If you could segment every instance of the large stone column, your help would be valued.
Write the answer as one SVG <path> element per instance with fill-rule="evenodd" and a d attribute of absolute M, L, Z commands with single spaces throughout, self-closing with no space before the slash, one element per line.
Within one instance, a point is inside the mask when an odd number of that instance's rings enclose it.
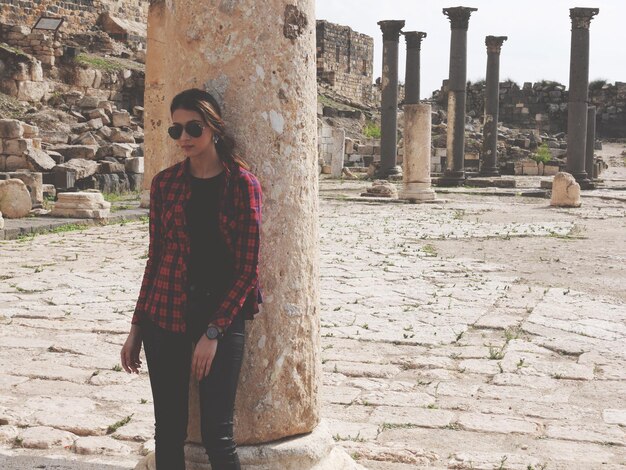
<path fill-rule="evenodd" d="M 567 142 L 567 171 L 572 174 L 583 190 L 593 186 L 586 172 L 585 161 L 587 126 L 587 113 L 589 70 L 589 29 L 592 18 L 600 12 L 598 8 L 570 8 L 570 16 L 572 23 L 569 88 Z"/>
<path fill-rule="evenodd" d="M 420 101 L 420 63 L 421 43 L 423 38 L 427 37 L 427 33 L 415 31 L 403 33 L 406 41 L 406 58 L 405 81 L 405 91 L 404 104 L 418 104 Z"/>
<path fill-rule="evenodd" d="M 438 183 L 443 186 L 458 186 L 464 184 L 465 179 L 464 162 L 464 139 L 465 121 L 466 87 L 467 32 L 470 15 L 478 8 L 461 7 L 443 8 L 443 13 L 448 17 L 451 23 L 451 34 L 448 90 L 447 166 L 443 176 Z"/>
<path fill-rule="evenodd" d="M 483 140 L 480 171 L 480 176 L 499 176 L 499 170 L 497 164 L 497 131 L 499 108 L 499 66 L 501 47 L 503 42 L 507 40 L 507 36 L 487 36 L 485 40 L 488 56 L 486 74 L 486 84 L 484 110 Z"/>
<path fill-rule="evenodd" d="M 220 103 L 228 129 L 235 138 L 240 152 L 258 177 L 264 193 L 260 277 L 264 292 L 262 311 L 254 321 L 247 323 L 246 350 L 236 405 L 235 436 L 242 449 L 243 468 L 311 468 L 318 464 L 323 469 L 352 468 L 353 460 L 326 462 L 337 454 L 329 434 L 319 427 L 321 370 L 319 333 L 317 197 L 315 16 L 313 0 L 278 1 L 199 2 L 194 0 L 150 1 L 149 13 L 145 104 L 146 144 L 146 189 L 157 172 L 183 158 L 165 132 L 170 122 L 169 102 L 176 93 L 190 87 L 204 88 L 214 94 Z M 208 468 L 204 454 L 198 445 L 197 398 L 191 393 L 188 468 Z M 301 436 L 285 442 L 259 448 L 262 444 L 293 436 Z"/>
<path fill-rule="evenodd" d="M 431 151 L 431 104 L 405 104 L 403 109 L 405 123 L 404 134 L 405 150 L 403 166 L 403 186 L 398 197 L 415 202 L 427 201 L 435 199 L 435 193 L 431 187 L 430 167 Z"/>
<path fill-rule="evenodd" d="M 400 174 L 402 170 L 397 165 L 397 121 L 398 99 L 398 56 L 399 36 L 402 28 L 405 24 L 405 20 L 389 20 L 377 22 L 383 33 L 383 58 L 381 110 L 381 161 L 378 176 L 382 178 Z"/>
<path fill-rule="evenodd" d="M 585 170 L 589 180 L 594 180 L 594 156 L 596 133 L 596 106 L 588 106 L 587 115 L 587 130 L 586 141 L 585 164 Z"/>

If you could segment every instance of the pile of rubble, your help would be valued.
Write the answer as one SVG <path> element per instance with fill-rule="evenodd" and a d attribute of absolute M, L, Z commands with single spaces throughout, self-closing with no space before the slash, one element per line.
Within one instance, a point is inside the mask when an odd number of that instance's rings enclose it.
<path fill-rule="evenodd" d="M 136 106 L 131 114 L 126 110 L 118 109 L 111 102 L 73 92 L 63 96 L 66 112 L 47 108 L 28 114 L 26 118 L 30 123 L 14 119 L 0 119 L 0 180 L 19 179 L 24 183 L 30 194 L 32 208 L 41 208 L 46 196 L 53 198 L 58 192 L 92 189 L 99 190 L 103 193 L 137 191 L 141 189 L 144 169 L 143 150 L 144 135 L 142 126 L 143 108 Z M 28 214 L 21 210 L 20 217 Z M 11 217 L 17 216 L 13 211 Z"/>

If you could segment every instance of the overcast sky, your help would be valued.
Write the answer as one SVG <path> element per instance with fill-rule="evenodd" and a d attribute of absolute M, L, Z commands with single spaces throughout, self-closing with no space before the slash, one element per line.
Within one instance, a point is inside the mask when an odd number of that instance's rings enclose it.
<path fill-rule="evenodd" d="M 468 79 L 474 81 L 485 77 L 486 59 L 485 35 L 509 36 L 502 48 L 500 75 L 501 80 L 510 78 L 521 84 L 525 81 L 556 80 L 568 86 L 571 31 L 569 7 L 597 7 L 601 12 L 591 21 L 590 36 L 590 80 L 602 78 L 611 82 L 626 81 L 626 0 L 464 0 L 460 2 L 433 0 L 316 0 L 316 18 L 344 25 L 374 38 L 374 79 L 382 74 L 382 34 L 377 22 L 381 20 L 406 20 L 404 31 L 424 31 L 429 35 L 422 41 L 421 56 L 421 98 L 430 97 L 432 91 L 439 88 L 443 79 L 447 78 L 450 42 L 450 22 L 442 13 L 443 7 L 464 6 L 479 8 L 470 18 L 468 34 Z M 405 44 L 402 36 L 400 42 L 400 80 L 404 82 Z"/>

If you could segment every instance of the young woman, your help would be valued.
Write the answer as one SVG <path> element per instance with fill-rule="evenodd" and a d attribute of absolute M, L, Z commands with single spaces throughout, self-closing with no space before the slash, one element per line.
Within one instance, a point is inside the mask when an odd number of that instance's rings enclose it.
<path fill-rule="evenodd" d="M 157 470 L 185 470 L 184 445 L 187 430 L 189 373 L 199 382 L 202 439 L 213 470 L 239 470 L 240 465 L 233 436 L 233 411 L 244 344 L 244 320 L 254 317 L 261 301 L 258 279 L 258 265 L 261 210 L 261 190 L 258 182 L 234 151 L 234 142 L 227 134 L 219 105 L 210 93 L 197 89 L 189 89 L 175 96 L 170 107 L 172 122 L 169 132 L 187 158 L 155 175 L 151 185 L 148 259 L 129 335 L 121 351 L 122 366 L 128 372 L 137 373 L 141 365 L 140 354 L 142 341 L 144 345 L 154 402 L 156 457 Z"/>

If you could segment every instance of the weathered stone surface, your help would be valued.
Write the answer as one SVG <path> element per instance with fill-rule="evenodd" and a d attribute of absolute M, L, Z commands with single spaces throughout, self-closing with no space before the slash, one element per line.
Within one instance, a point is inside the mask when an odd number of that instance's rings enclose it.
<path fill-rule="evenodd" d="M 32 148 L 25 153 L 26 159 L 28 163 L 29 168 L 33 171 L 48 171 L 52 169 L 56 164 L 55 160 L 51 157 L 45 151 L 38 149 Z"/>
<path fill-rule="evenodd" d="M 26 429 L 20 433 L 19 437 L 22 447 L 36 449 L 48 449 L 57 447 L 70 448 L 74 443 L 77 436 L 69 432 L 60 430 L 45 426 L 37 426 Z"/>
<path fill-rule="evenodd" d="M 42 174 L 37 172 L 23 171 L 19 172 L 10 173 L 10 178 L 20 179 L 25 185 L 30 194 L 31 199 L 31 203 L 33 207 L 41 205 L 43 201 Z"/>
<path fill-rule="evenodd" d="M 132 157 L 125 160 L 125 165 L 126 171 L 130 173 L 143 174 L 144 172 L 144 157 Z"/>
<path fill-rule="evenodd" d="M 461 428 L 472 431 L 501 433 L 508 434 L 537 434 L 539 429 L 536 423 L 517 418 L 513 418 L 505 416 L 490 415 L 474 413 L 463 413 L 459 418 L 458 423 Z"/>
<path fill-rule="evenodd" d="M 95 69 L 89 68 L 76 67 L 73 82 L 75 86 L 82 87 L 92 87 L 95 81 L 96 75 Z"/>
<path fill-rule="evenodd" d="M 125 165 L 117 162 L 101 161 L 98 165 L 97 173 L 103 174 L 120 173 L 125 172 Z"/>
<path fill-rule="evenodd" d="M 5 171 L 12 171 L 24 169 L 28 169 L 28 163 L 25 157 L 23 156 L 10 155 L 6 157 L 5 164 Z"/>
<path fill-rule="evenodd" d="M 81 145 L 98 146 L 98 142 L 94 136 L 91 132 L 85 132 L 71 142 L 72 145 Z"/>
<path fill-rule="evenodd" d="M 563 172 L 555 174 L 552 187 L 551 206 L 562 207 L 580 207 L 581 203 L 580 194 L 580 186 L 571 174 Z"/>
<path fill-rule="evenodd" d="M 99 98 L 95 96 L 91 96 L 87 95 L 80 99 L 77 104 L 81 109 L 92 109 L 97 108 L 100 102 L 101 102 L 100 98 Z"/>
<path fill-rule="evenodd" d="M 130 115 L 127 111 L 124 110 L 120 111 L 112 111 L 112 125 L 115 127 L 128 127 L 131 123 L 130 119 Z"/>
<path fill-rule="evenodd" d="M 58 195 L 58 199 L 51 213 L 52 216 L 61 217 L 92 218 L 104 218 L 108 216 L 111 204 L 105 200 L 100 192 L 75 192 L 73 193 L 62 193 Z"/>
<path fill-rule="evenodd" d="M 32 207 L 30 194 L 25 184 L 20 179 L 7 179 L 9 180 L 0 181 L 0 212 L 7 218 L 18 218 L 25 217 L 30 211 Z"/>
<path fill-rule="evenodd" d="M 23 81 L 18 83 L 18 93 L 17 98 L 21 100 L 33 102 L 38 102 L 42 100 L 48 90 L 48 81 Z"/>
<path fill-rule="evenodd" d="M 18 139 L 24 137 L 24 130 L 23 125 L 20 120 L 12 119 L 0 119 L 0 138 L 5 139 Z"/>
<path fill-rule="evenodd" d="M 11 139 L 3 141 L 3 153 L 10 155 L 20 155 L 32 147 L 32 140 L 23 138 L 21 139 Z"/>
<path fill-rule="evenodd" d="M 112 438 L 104 436 L 88 436 L 86 437 L 81 437 L 76 440 L 74 444 L 74 451 L 78 454 L 85 454 L 89 455 L 114 453 L 119 454 L 129 454 L 131 450 L 126 444 Z"/>
<path fill-rule="evenodd" d="M 372 186 L 366 189 L 366 192 L 361 194 L 361 196 L 370 197 L 382 197 L 394 199 L 398 199 L 398 192 L 396 187 L 391 183 L 385 180 L 375 180 L 372 184 Z"/>
<path fill-rule="evenodd" d="M 90 160 L 86 160 L 81 158 L 75 158 L 67 162 L 56 166 L 55 165 L 54 171 L 71 170 L 76 174 L 76 181 L 90 176 L 96 173 L 98 167 L 98 163 L 94 161 Z"/>
<path fill-rule="evenodd" d="M 134 143 L 136 142 L 132 131 L 128 131 L 121 129 L 113 129 L 111 133 L 110 140 L 116 143 Z"/>
<path fill-rule="evenodd" d="M 626 428 L 626 409 L 604 409 L 603 412 L 603 419 L 605 423 L 610 424 L 616 424 Z"/>
<path fill-rule="evenodd" d="M 95 159 L 98 148 L 96 145 L 57 145 L 51 149 L 63 155 L 66 161 L 77 158 L 80 159 L 92 160 Z"/>
<path fill-rule="evenodd" d="M 261 314 L 250 328 L 237 398 L 235 422 L 236 438 L 240 444 L 265 442 L 312 431 L 319 421 L 318 389 L 320 381 L 318 302 L 317 298 L 316 173 L 316 118 L 314 113 L 301 112 L 306 109 L 315 109 L 316 93 L 314 29 L 315 25 L 314 2 L 307 0 L 291 6 L 277 1 L 265 2 L 263 15 L 257 14 L 258 2 L 247 1 L 212 10 L 210 14 L 203 8 L 178 9 L 173 22 L 172 11 L 160 4 L 150 10 L 150 36 L 173 44 L 182 39 L 189 46 L 184 55 L 172 47 L 148 48 L 145 102 L 146 113 L 154 124 L 146 129 L 146 189 L 155 173 L 180 159 L 165 130 L 170 119 L 166 103 L 181 89 L 199 85 L 194 77 L 203 77 L 204 86 L 228 107 L 227 124 L 264 188 L 264 200 L 277 202 L 264 206 L 260 272 L 266 291 L 272 293 L 264 300 L 263 309 L 272 315 Z M 221 53 L 206 60 L 190 61 L 186 56 L 204 51 L 217 41 L 223 43 L 219 25 L 240 35 L 240 40 L 230 42 Z M 192 442 L 200 442 L 198 422 L 192 418 L 189 437 Z M 283 197 L 295 187 L 305 188 L 302 194 Z M 197 417 L 197 402 L 192 400 L 191 417 Z M 293 252 L 303 254 L 290 260 L 284 254 Z M 268 152 L 278 146 L 286 151 Z M 196 25 L 200 17 L 203 25 L 200 30 Z M 257 120 L 249 119 L 250 114 L 260 116 Z M 189 34 L 195 38 L 191 43 L 186 40 Z M 307 234 L 295 239 L 293 233 Z M 252 54 L 256 61 L 244 60 Z M 284 217 L 291 212 L 298 217 Z M 273 334 L 277 327 L 283 334 Z M 175 77 L 165 71 L 176 71 Z M 269 52 L 266 44 L 274 45 Z"/>

